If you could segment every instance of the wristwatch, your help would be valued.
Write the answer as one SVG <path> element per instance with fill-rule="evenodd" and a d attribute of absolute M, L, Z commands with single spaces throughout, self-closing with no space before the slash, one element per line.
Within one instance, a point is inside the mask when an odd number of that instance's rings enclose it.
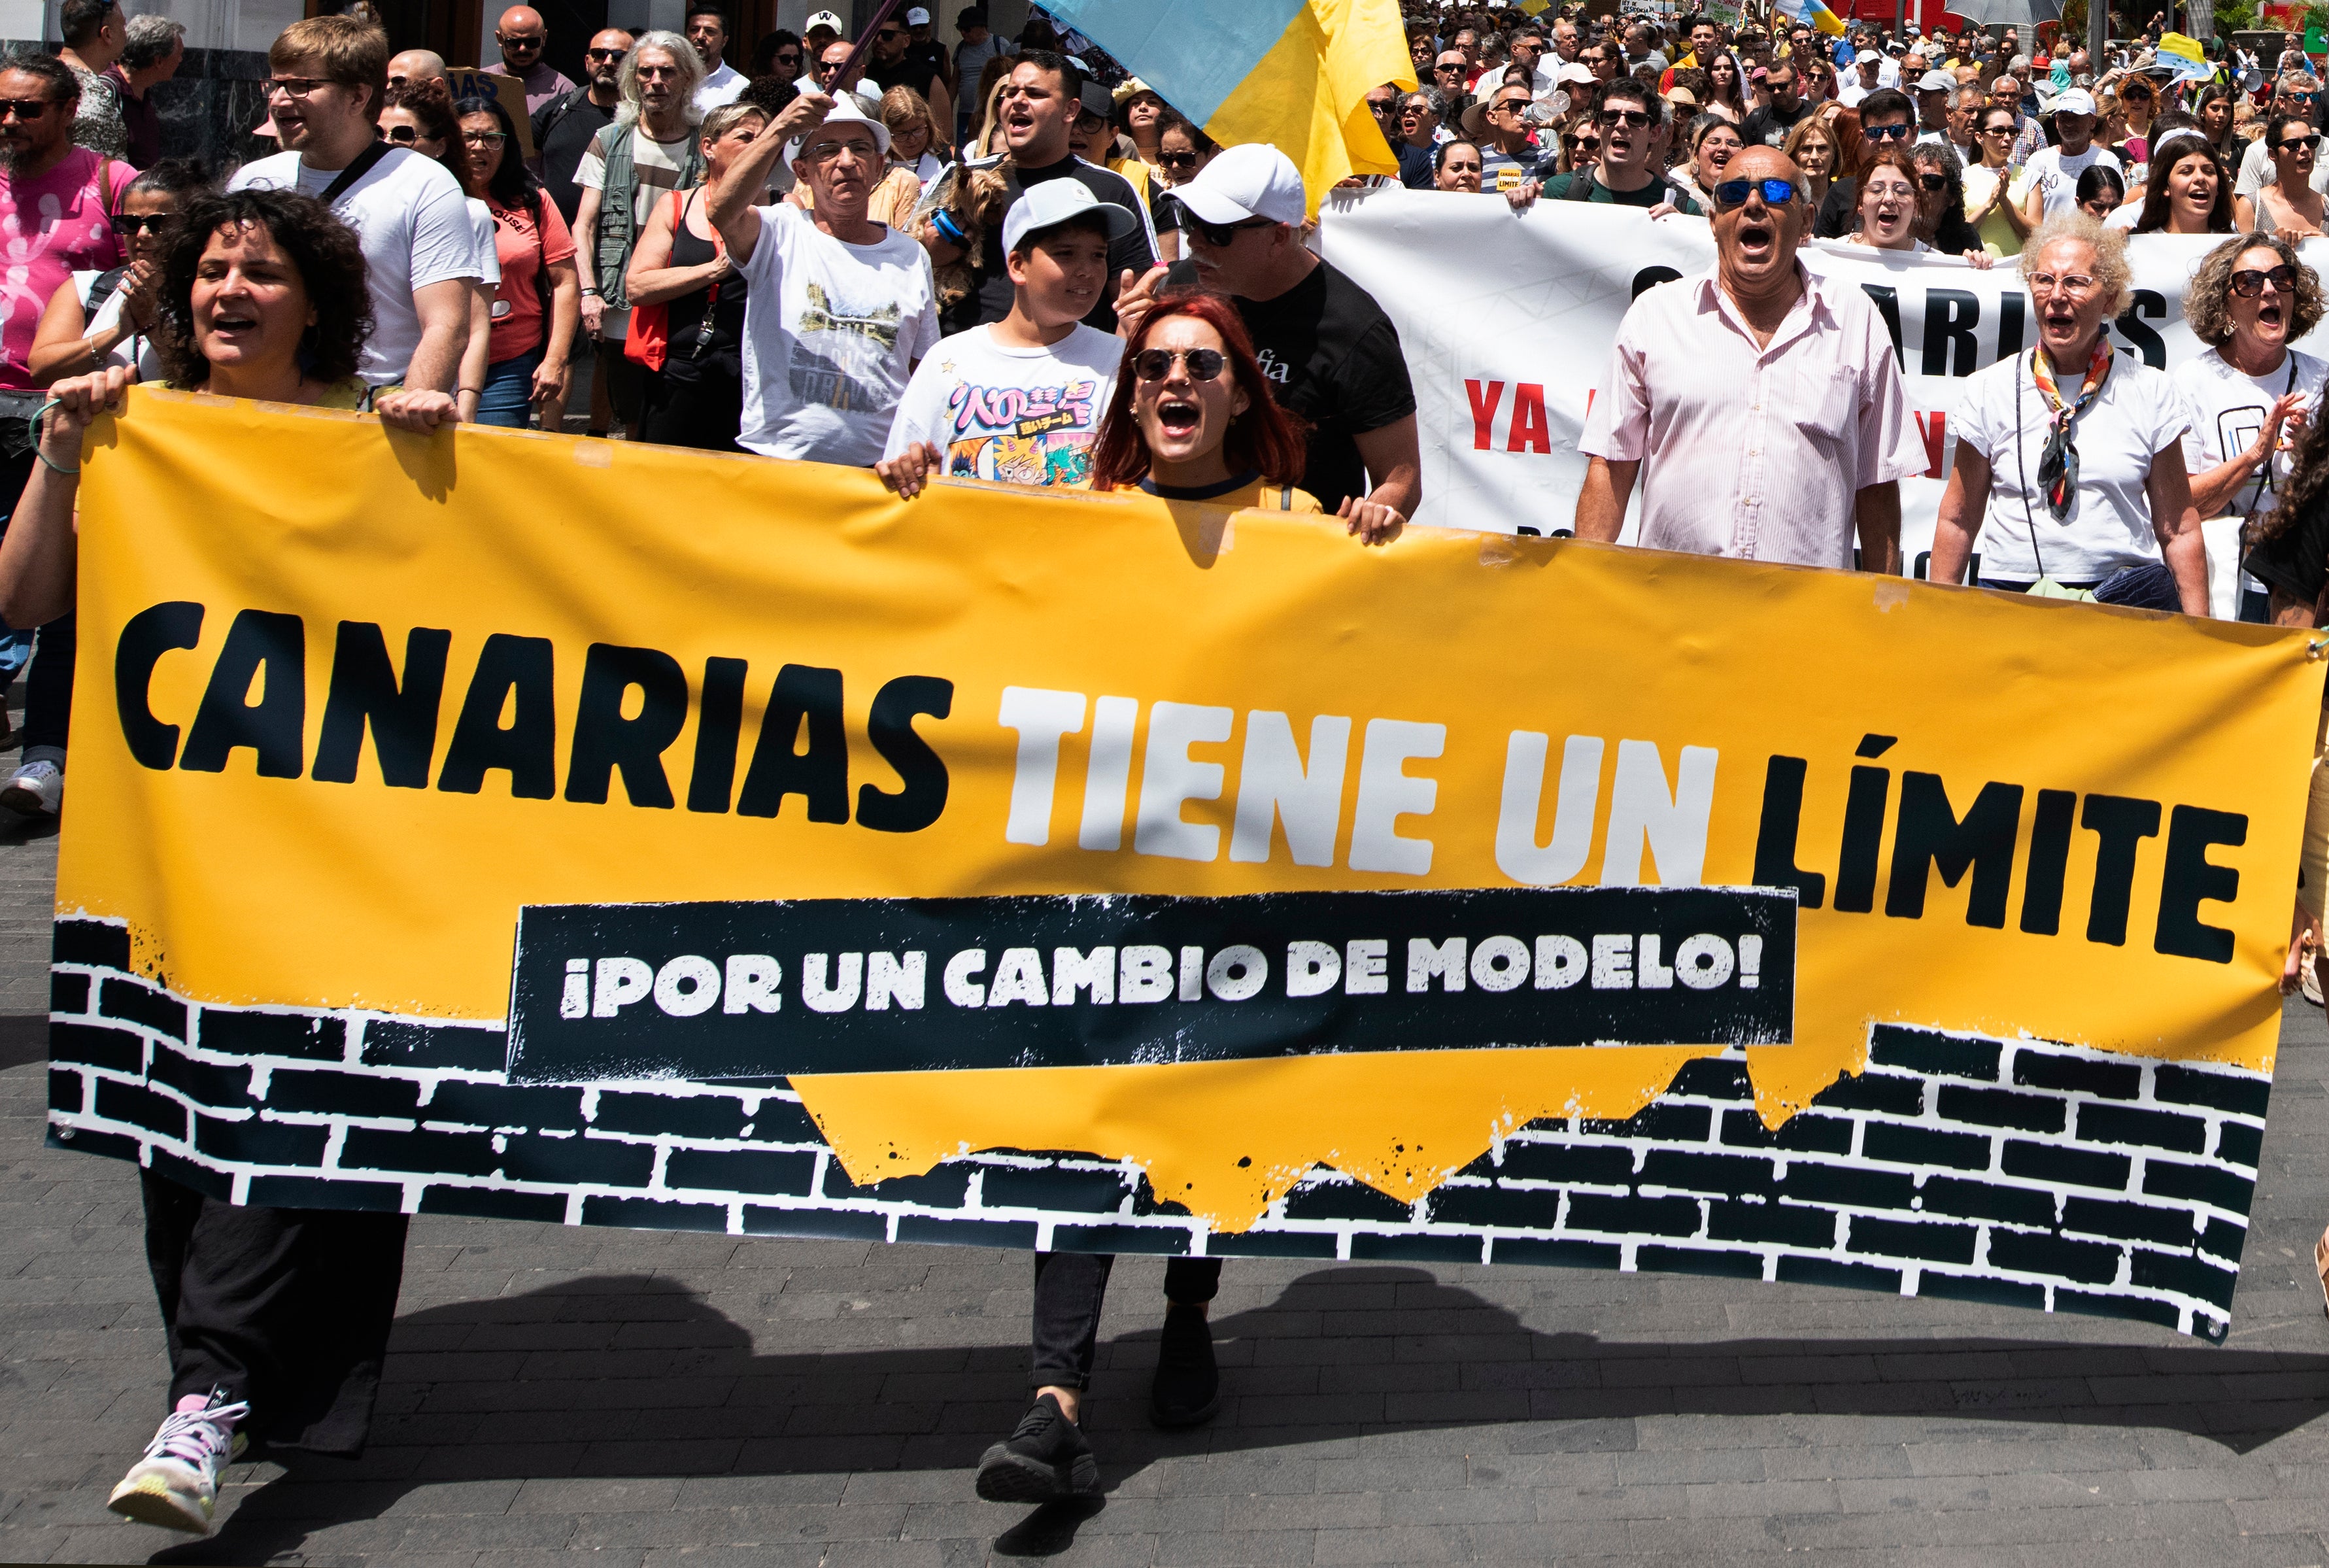
<path fill-rule="evenodd" d="M 580 293 L 585 297 L 600 297 L 600 291 L 597 287 L 585 287 L 580 288 Z"/>

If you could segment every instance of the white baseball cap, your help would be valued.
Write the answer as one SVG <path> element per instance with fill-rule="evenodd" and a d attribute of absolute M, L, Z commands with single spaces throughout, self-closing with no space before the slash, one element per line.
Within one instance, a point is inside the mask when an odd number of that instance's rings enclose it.
<path fill-rule="evenodd" d="M 1855 61 L 1860 64 L 1881 63 L 1883 57 L 1872 48 L 1862 48 L 1856 53 Z"/>
<path fill-rule="evenodd" d="M 1928 71 L 1916 82 L 1917 90 L 1920 91 L 1931 91 L 1950 90 L 1957 86 L 1957 79 L 1950 73 L 1937 70 Z"/>
<path fill-rule="evenodd" d="M 1016 253 L 1029 234 L 1047 230 L 1087 213 L 1098 213 L 1106 221 L 1111 240 L 1124 238 L 1140 226 L 1138 217 L 1119 204 L 1102 201 L 1080 181 L 1072 177 L 1055 177 L 1027 187 L 1005 215 L 1002 231 L 1005 253 Z"/>
<path fill-rule="evenodd" d="M 1246 143 L 1224 148 L 1195 176 L 1171 192 L 1202 222 L 1227 225 L 1257 217 L 1298 226 L 1307 216 L 1307 203 L 1301 175 L 1287 156 L 1268 143 Z"/>
<path fill-rule="evenodd" d="M 919 26 L 931 24 L 931 17 L 929 10 L 919 7 L 913 7 L 907 11 L 905 19 L 908 26 Z"/>
<path fill-rule="evenodd" d="M 813 32 L 821 27 L 827 29 L 838 34 L 846 33 L 844 24 L 837 14 L 829 9 L 810 14 L 805 25 L 803 33 Z"/>
<path fill-rule="evenodd" d="M 2051 113 L 2066 113 L 2092 117 L 2098 114 L 2097 104 L 2091 94 L 2083 89 L 2072 88 L 2062 92 L 2054 99 Z"/>
<path fill-rule="evenodd" d="M 790 144 L 785 152 L 787 165 L 799 157 L 808 143 L 821 129 L 842 124 L 863 125 L 872 133 L 880 155 L 886 157 L 891 148 L 891 134 L 883 122 L 866 112 L 862 100 L 853 90 L 837 98 L 819 126 L 812 128 Z"/>
<path fill-rule="evenodd" d="M 1571 61 L 1561 66 L 1555 77 L 1556 83 L 1572 83 L 1591 84 L 1597 80 L 1592 70 L 1580 62 Z"/>

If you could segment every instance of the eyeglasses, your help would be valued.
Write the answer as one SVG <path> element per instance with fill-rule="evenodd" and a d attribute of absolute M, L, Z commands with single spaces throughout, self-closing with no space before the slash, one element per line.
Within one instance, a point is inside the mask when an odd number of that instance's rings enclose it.
<path fill-rule="evenodd" d="M 328 79 L 297 77 L 274 77 L 267 80 L 263 84 L 263 94 L 270 98 L 278 91 L 295 99 L 304 99 L 322 86 L 327 84 Z"/>
<path fill-rule="evenodd" d="M 1614 128 L 1621 125 L 1634 128 L 1645 128 L 1653 123 L 1651 115 L 1645 110 L 1632 109 L 1605 109 L 1598 110 L 1595 117 L 1598 123 L 1606 128 Z"/>
<path fill-rule="evenodd" d="M 1388 99 L 1384 100 L 1368 100 L 1368 106 L 1372 113 L 1379 118 L 1400 110 L 1400 106 L 1398 99 Z"/>
<path fill-rule="evenodd" d="M 1227 356 L 1220 351 L 1205 348 L 1177 350 L 1148 348 L 1136 355 L 1133 362 L 1136 375 L 1142 382 L 1159 382 L 1166 378 L 1175 362 L 1184 363 L 1190 380 L 1202 383 L 1214 381 L 1227 365 Z"/>
<path fill-rule="evenodd" d="M 1889 140 L 1906 140 L 1909 137 L 1911 128 L 1906 124 L 1881 126 L 1862 126 L 1862 132 L 1863 138 L 1872 142 L 1880 142 Z"/>
<path fill-rule="evenodd" d="M 546 40 L 539 36 L 509 36 L 496 33 L 496 40 L 505 50 L 542 49 Z"/>
<path fill-rule="evenodd" d="M 499 146 L 505 139 L 505 133 L 498 130 L 465 130 L 462 134 L 462 139 L 468 146 L 481 147 Z"/>
<path fill-rule="evenodd" d="M 1194 152 L 1182 153 L 1159 152 L 1155 161 L 1160 166 L 1170 168 L 1193 168 L 1197 162 L 1197 156 Z"/>
<path fill-rule="evenodd" d="M 2097 280 L 2090 277 L 2075 274 L 2059 277 L 2044 273 L 2031 274 L 2026 280 L 2032 293 L 2038 295 L 2060 294 L 2075 298 L 2088 295 L 2097 287 Z"/>
<path fill-rule="evenodd" d="M 2287 137 L 2274 145 L 2273 151 L 2317 147 L 2323 138 L 2319 133 L 2304 136 Z"/>
<path fill-rule="evenodd" d="M 1793 183 L 1782 178 L 1768 178 L 1758 181 L 1742 178 L 1720 183 L 1714 187 L 1712 193 L 1719 210 L 1728 211 L 1743 206 L 1752 194 L 1759 190 L 1766 203 L 1772 206 L 1784 206 L 1794 199 L 1797 189 Z"/>
<path fill-rule="evenodd" d="M 1190 230 L 1208 244 L 1217 248 L 1226 247 L 1233 243 L 1240 231 L 1277 227 L 1273 221 L 1262 218 L 1257 218 L 1229 224 L 1217 224 L 1198 218 L 1184 206 L 1183 210 Z"/>
<path fill-rule="evenodd" d="M 620 60 L 628 52 L 619 49 L 589 49 L 584 52 L 589 60 L 610 61 Z"/>
<path fill-rule="evenodd" d="M 49 106 L 49 100 L 34 99 L 0 99 L 0 121 L 11 117 L 27 121 L 40 118 Z"/>
<path fill-rule="evenodd" d="M 1435 74 L 1443 74 L 1460 75 L 1464 68 L 1460 63 L 1437 64 L 1433 68 Z"/>
<path fill-rule="evenodd" d="M 146 232 L 159 233 L 175 214 L 133 214 L 125 213 L 114 214 L 110 220 L 111 228 L 117 235 L 126 238 L 132 238 Z"/>
<path fill-rule="evenodd" d="M 414 126 L 399 125 L 386 128 L 383 134 L 386 140 L 396 146 L 414 146 L 419 140 L 425 139 Z"/>
<path fill-rule="evenodd" d="M 2268 270 L 2243 269 L 2232 273 L 2230 281 L 2231 291 L 2241 298 L 2255 298 L 2260 296 L 2268 280 L 2280 293 L 2290 293 L 2295 290 L 2296 279 L 2295 269 L 2287 264 L 2282 264 Z"/>

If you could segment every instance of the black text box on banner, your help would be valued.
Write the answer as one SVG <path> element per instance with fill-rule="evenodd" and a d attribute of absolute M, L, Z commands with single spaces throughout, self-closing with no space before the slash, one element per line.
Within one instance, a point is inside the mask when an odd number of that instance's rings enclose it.
<path fill-rule="evenodd" d="M 704 1079 L 942 1069 L 1171 1063 L 1344 1052 L 1569 1045 L 1781 1043 L 1792 1038 L 1796 902 L 1793 891 L 1749 888 L 1509 889 L 1399 893 L 1288 893 L 1212 898 L 1103 895 L 527 907 L 519 921 L 510 1032 L 512 1077 L 539 1082 L 674 1076 Z"/>

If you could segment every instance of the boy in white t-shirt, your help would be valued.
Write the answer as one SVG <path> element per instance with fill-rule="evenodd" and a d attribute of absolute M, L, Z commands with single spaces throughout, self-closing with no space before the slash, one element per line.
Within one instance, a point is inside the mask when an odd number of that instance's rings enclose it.
<path fill-rule="evenodd" d="M 910 498 L 935 475 L 1028 485 L 1089 487 L 1092 445 L 1114 388 L 1122 346 L 1117 337 L 1082 324 L 1108 279 L 1108 242 L 1138 228 L 1139 217 L 1119 205 L 1101 202 L 1081 182 L 1057 179 L 1031 185 L 1006 215 L 1003 236 L 1014 303 L 1004 319 L 946 337 L 916 371 L 899 408 L 877 472 L 891 489 Z"/>

